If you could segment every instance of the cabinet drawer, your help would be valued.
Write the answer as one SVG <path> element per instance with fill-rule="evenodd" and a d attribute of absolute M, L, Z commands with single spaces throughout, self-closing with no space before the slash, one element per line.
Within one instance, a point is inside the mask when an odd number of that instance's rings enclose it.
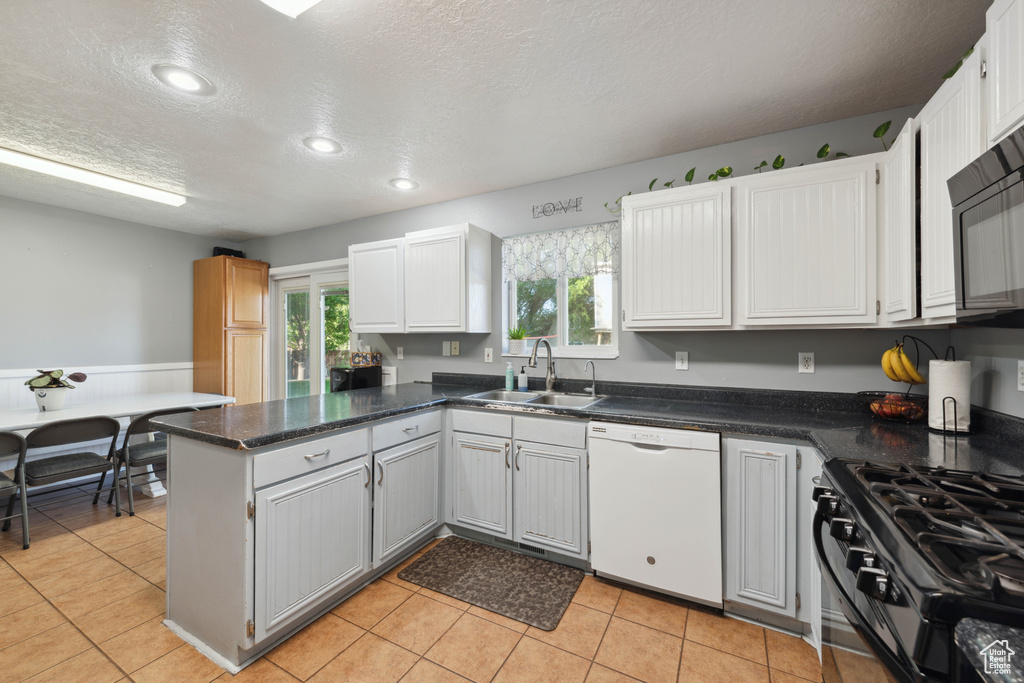
<path fill-rule="evenodd" d="M 441 411 L 435 411 L 416 413 L 408 417 L 372 427 L 373 450 L 379 452 L 390 447 L 437 432 L 441 430 Z"/>
<path fill-rule="evenodd" d="M 489 412 L 483 412 L 467 410 L 452 410 L 452 427 L 453 431 L 482 434 L 508 438 L 512 436 L 512 415 Z"/>
<path fill-rule="evenodd" d="M 255 456 L 253 466 L 254 488 L 258 489 L 291 478 L 344 462 L 369 453 L 366 428 L 309 440 L 292 446 L 270 450 Z"/>
<path fill-rule="evenodd" d="M 517 416 L 514 419 L 515 440 L 520 441 L 529 441 L 539 443 L 564 446 L 572 448 L 586 448 L 586 436 L 587 422 L 582 420 L 564 420 Z"/>

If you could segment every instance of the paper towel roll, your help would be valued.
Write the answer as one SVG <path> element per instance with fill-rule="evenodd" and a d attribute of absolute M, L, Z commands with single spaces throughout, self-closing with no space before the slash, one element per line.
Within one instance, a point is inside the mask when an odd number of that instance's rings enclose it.
<path fill-rule="evenodd" d="M 934 429 L 952 431 L 968 431 L 970 426 L 970 397 L 971 365 L 969 361 L 955 361 L 931 360 L 929 366 L 929 426 Z M 954 423 L 954 410 L 952 401 L 945 401 L 946 397 L 952 397 L 956 402 L 956 419 Z M 945 404 L 945 422 L 943 413 Z"/>

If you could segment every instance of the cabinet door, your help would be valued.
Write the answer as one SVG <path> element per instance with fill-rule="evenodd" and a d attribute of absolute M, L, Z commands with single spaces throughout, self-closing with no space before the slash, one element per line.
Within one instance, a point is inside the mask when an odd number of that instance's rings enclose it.
<path fill-rule="evenodd" d="M 368 455 L 357 459 L 273 486 L 256 492 L 255 606 L 256 642 L 260 641 L 288 627 L 314 603 L 361 577 L 369 569 L 370 529 L 370 476 Z"/>
<path fill-rule="evenodd" d="M 796 617 L 796 447 L 728 439 L 723 441 L 725 453 L 725 511 L 726 598 L 792 617 Z"/>
<path fill-rule="evenodd" d="M 404 238 L 349 246 L 349 293 L 350 329 L 354 332 L 371 332 L 380 333 L 405 332 L 404 277 Z"/>
<path fill-rule="evenodd" d="M 917 122 L 911 118 L 893 143 L 880 167 L 881 185 L 880 194 L 879 255 L 881 315 L 885 323 L 917 318 L 917 266 L 916 145 Z"/>
<path fill-rule="evenodd" d="M 1020 0 L 996 0 L 986 12 L 987 26 L 986 37 L 988 41 L 987 78 L 988 130 L 987 147 L 993 146 L 1020 125 L 1024 117 L 1024 3 Z M 961 70 L 968 68 L 966 63 Z"/>
<path fill-rule="evenodd" d="M 952 208 L 946 181 L 981 154 L 983 141 L 980 104 L 980 79 L 977 53 L 966 61 L 955 75 L 945 83 L 919 113 L 921 160 L 921 175 L 920 238 L 921 318 L 938 318 L 955 316 L 955 287 L 953 253 L 953 231 Z"/>
<path fill-rule="evenodd" d="M 268 277 L 269 263 L 237 258 L 226 258 L 226 306 L 225 327 L 266 328 L 268 324 Z"/>
<path fill-rule="evenodd" d="M 495 536 L 512 539 L 512 493 L 511 440 L 455 432 L 453 436 L 452 466 L 454 483 L 453 498 L 453 523 L 486 532 Z"/>
<path fill-rule="evenodd" d="M 427 231 L 428 235 L 407 237 L 405 248 L 405 319 L 407 331 L 465 331 L 466 292 L 465 231 L 437 234 Z"/>
<path fill-rule="evenodd" d="M 407 546 L 409 542 L 438 525 L 440 505 L 439 492 L 439 435 L 434 435 L 375 454 L 374 516 L 373 525 L 374 566 L 393 557 Z"/>
<path fill-rule="evenodd" d="M 791 171 L 777 171 L 759 177 L 738 180 L 739 203 L 737 250 L 739 325 L 843 324 L 875 322 L 875 163 L 858 160 L 829 162 Z"/>
<path fill-rule="evenodd" d="M 225 370 L 225 394 L 236 398 L 236 405 L 262 402 L 267 399 L 267 347 L 268 333 L 264 330 L 252 330 L 244 329 L 229 329 L 225 331 L 225 347 L 226 351 Z"/>
<path fill-rule="evenodd" d="M 514 541 L 587 559 L 587 528 L 586 451 L 522 442 L 517 442 L 514 449 L 514 494 L 515 528 Z"/>
<path fill-rule="evenodd" d="M 696 326 L 728 326 L 731 321 L 731 221 L 731 186 L 680 188 L 624 198 L 622 213 L 622 273 L 624 329 L 666 329 Z"/>

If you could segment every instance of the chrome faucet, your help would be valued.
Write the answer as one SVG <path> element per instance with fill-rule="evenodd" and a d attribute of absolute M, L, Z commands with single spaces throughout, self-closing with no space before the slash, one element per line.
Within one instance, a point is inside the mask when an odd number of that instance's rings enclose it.
<path fill-rule="evenodd" d="M 552 392 L 554 383 L 557 378 L 555 374 L 555 370 L 550 343 L 545 339 L 539 339 L 535 344 L 527 365 L 532 368 L 537 368 L 537 352 L 541 342 L 547 347 L 548 359 L 548 365 L 545 380 L 546 392 Z"/>
<path fill-rule="evenodd" d="M 584 389 L 585 393 L 589 393 L 592 397 L 596 397 L 596 366 L 592 360 L 588 360 L 585 366 L 585 371 L 588 366 L 592 371 L 592 384 L 590 388 L 585 390 Z"/>

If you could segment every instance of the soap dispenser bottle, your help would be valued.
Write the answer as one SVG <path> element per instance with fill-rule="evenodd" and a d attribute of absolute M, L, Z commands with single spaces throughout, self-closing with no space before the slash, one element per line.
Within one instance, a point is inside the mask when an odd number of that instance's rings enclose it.
<path fill-rule="evenodd" d="M 525 371 L 525 366 L 522 365 L 521 372 L 518 376 L 518 390 L 523 392 L 528 391 L 528 379 L 527 375 Z"/>
<path fill-rule="evenodd" d="M 505 391 L 513 391 L 514 387 L 514 369 L 511 362 L 509 361 L 506 368 L 505 375 Z"/>

